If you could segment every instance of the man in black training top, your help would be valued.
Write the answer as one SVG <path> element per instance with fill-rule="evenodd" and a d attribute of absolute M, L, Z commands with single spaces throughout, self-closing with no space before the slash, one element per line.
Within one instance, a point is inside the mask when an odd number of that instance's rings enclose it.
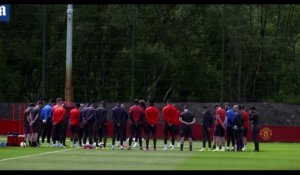
<path fill-rule="evenodd" d="M 191 112 L 188 109 L 186 105 L 184 107 L 184 112 L 182 112 L 179 119 L 182 124 L 181 125 L 181 141 L 180 139 L 181 145 L 180 150 L 183 151 L 183 146 L 185 137 L 188 137 L 189 141 L 190 151 L 192 151 L 192 126 L 195 122 L 195 115 Z"/>
<path fill-rule="evenodd" d="M 210 152 L 211 148 L 211 143 L 210 134 L 211 128 L 213 124 L 213 117 L 209 110 L 208 111 L 207 106 L 203 106 L 202 108 L 203 110 L 202 117 L 203 115 L 202 120 L 202 127 L 203 143 L 203 148 L 199 150 L 202 151 L 204 151 L 206 148 L 206 140 L 208 143 L 208 148 L 210 149 L 208 149 Z"/>
<path fill-rule="evenodd" d="M 95 118 L 95 130 L 96 136 L 95 140 L 96 144 L 96 147 L 101 146 L 104 148 L 102 149 L 106 149 L 107 133 L 107 112 L 106 105 L 104 101 L 101 101 L 100 106 L 96 109 Z M 99 142 L 104 144 L 99 145 Z M 102 141 L 103 138 L 103 143 Z"/>
<path fill-rule="evenodd" d="M 252 130 L 253 140 L 255 148 L 254 150 L 255 152 L 259 152 L 259 126 L 258 128 L 259 122 L 259 116 L 257 112 L 256 113 L 256 109 L 254 106 L 250 108 L 250 121 L 252 124 Z"/>

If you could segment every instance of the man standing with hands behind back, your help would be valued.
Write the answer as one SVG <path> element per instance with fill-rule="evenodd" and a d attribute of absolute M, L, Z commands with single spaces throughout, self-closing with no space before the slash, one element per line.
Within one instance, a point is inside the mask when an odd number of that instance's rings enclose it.
<path fill-rule="evenodd" d="M 183 151 L 183 146 L 185 137 L 188 137 L 189 141 L 189 147 L 191 152 L 192 150 L 192 125 L 196 122 L 194 114 L 188 110 L 187 106 L 185 104 L 184 108 L 184 112 L 182 112 L 179 119 L 182 124 L 181 127 L 181 140 L 180 151 Z"/>
<path fill-rule="evenodd" d="M 255 148 L 254 150 L 255 152 L 259 152 L 259 126 L 258 128 L 259 122 L 259 116 L 257 112 L 256 113 L 256 109 L 254 106 L 250 108 L 250 121 L 252 124 L 252 128 L 253 140 Z"/>

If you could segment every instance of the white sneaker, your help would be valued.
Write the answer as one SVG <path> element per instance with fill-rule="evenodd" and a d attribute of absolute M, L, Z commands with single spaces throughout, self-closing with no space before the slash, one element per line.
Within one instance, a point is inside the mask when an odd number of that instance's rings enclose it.
<path fill-rule="evenodd" d="M 122 146 L 119 147 L 121 148 L 119 149 L 124 150 L 124 147 Z"/>
<path fill-rule="evenodd" d="M 215 151 L 219 151 L 219 148 L 214 149 L 216 150 L 212 150 Z"/>
<path fill-rule="evenodd" d="M 166 151 L 167 149 L 167 147 L 165 147 L 164 146 L 163 151 Z"/>
<path fill-rule="evenodd" d="M 133 146 L 134 147 L 138 146 L 137 145 L 137 142 L 135 142 Z"/>
<path fill-rule="evenodd" d="M 203 148 L 198 151 L 205 151 L 206 148 Z"/>
<path fill-rule="evenodd" d="M 114 150 L 115 148 L 115 146 L 113 144 L 111 149 Z"/>

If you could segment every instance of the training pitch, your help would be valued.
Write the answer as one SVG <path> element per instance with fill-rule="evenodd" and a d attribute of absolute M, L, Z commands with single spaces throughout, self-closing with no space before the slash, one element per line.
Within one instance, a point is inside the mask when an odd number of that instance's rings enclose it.
<path fill-rule="evenodd" d="M 149 151 L 142 151 L 137 147 L 130 150 L 121 150 L 117 147 L 115 150 L 89 149 L 85 150 L 81 148 L 50 148 L 45 145 L 39 148 L 25 147 L 27 148 L 15 147 L 0 147 L 0 170 L 300 170 L 300 143 L 260 143 L 261 152 L 252 152 L 253 148 L 253 142 L 248 143 L 246 152 L 216 152 L 208 151 L 202 152 L 198 151 L 202 146 L 202 141 L 193 141 L 193 152 L 189 151 L 187 140 L 184 146 L 184 150 L 180 151 L 176 143 L 174 151 L 168 150 L 163 152 L 163 142 L 159 139 L 157 151 L 153 151 L 152 141 L 149 142 L 151 146 Z M 107 147 L 111 149 L 111 140 L 108 139 Z M 144 141 L 142 146 L 146 147 Z M 6 140 L 2 137 L 1 141 Z"/>

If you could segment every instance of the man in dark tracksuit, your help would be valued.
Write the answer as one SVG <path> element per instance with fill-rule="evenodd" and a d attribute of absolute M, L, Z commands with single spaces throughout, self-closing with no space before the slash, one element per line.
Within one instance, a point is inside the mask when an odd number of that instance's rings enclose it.
<path fill-rule="evenodd" d="M 124 139 L 123 136 L 124 128 L 126 124 L 127 115 L 125 109 L 121 107 L 121 103 L 119 101 L 116 106 L 112 109 L 112 113 L 113 127 L 113 132 L 112 145 L 112 149 L 115 149 L 115 141 L 118 134 L 120 137 L 120 147 L 122 150 L 124 149 L 123 144 Z"/>
<path fill-rule="evenodd" d="M 84 125 L 85 125 L 83 121 L 84 117 L 83 117 L 86 112 L 85 112 L 88 108 L 89 105 L 87 104 L 84 105 L 83 103 L 80 108 L 80 119 L 79 134 L 78 138 L 79 142 L 79 146 L 83 146 L 82 143 L 83 138 L 84 134 Z"/>
<path fill-rule="evenodd" d="M 208 146 L 210 150 L 211 148 L 211 143 L 210 134 L 211 128 L 213 124 L 213 117 L 209 110 L 208 110 L 206 106 L 204 106 L 202 107 L 203 111 L 202 116 L 203 116 L 202 121 L 202 127 L 203 143 L 203 148 L 199 150 L 202 151 L 204 151 L 206 148 L 206 141 L 208 141 Z"/>
<path fill-rule="evenodd" d="M 96 138 L 95 140 L 97 148 L 99 146 L 97 141 L 102 142 L 102 138 L 103 140 L 103 146 L 104 150 L 106 148 L 107 134 L 107 125 L 106 127 L 107 121 L 107 111 L 104 100 L 103 102 L 102 100 L 100 105 L 101 106 L 96 109 L 95 120 L 95 126 Z"/>
<path fill-rule="evenodd" d="M 243 145 L 243 137 L 242 133 L 243 133 L 244 120 L 242 114 L 240 110 L 240 106 L 238 105 L 234 105 L 233 109 L 235 113 L 234 126 L 233 126 L 235 138 L 236 139 L 237 151 L 242 151 Z"/>
<path fill-rule="evenodd" d="M 184 139 L 187 138 L 189 139 L 189 147 L 191 152 L 192 150 L 192 126 L 195 122 L 195 115 L 191 112 L 188 109 L 186 105 L 184 108 L 184 112 L 182 112 L 179 119 L 181 123 L 181 140 L 180 150 L 183 151 L 183 149 Z"/>
<path fill-rule="evenodd" d="M 30 103 L 30 104 L 24 112 L 24 130 L 25 138 L 25 142 L 31 146 L 31 142 L 30 137 L 31 137 L 30 128 L 30 114 L 35 105 L 34 103 Z"/>
<path fill-rule="evenodd" d="M 250 110 L 250 121 L 252 124 L 252 128 L 253 140 L 255 148 L 254 150 L 255 152 L 259 152 L 259 126 L 258 128 L 259 122 L 259 116 L 257 112 L 256 113 L 256 109 L 255 107 L 251 107 Z"/>
<path fill-rule="evenodd" d="M 93 135 L 94 131 L 95 115 L 95 111 L 96 111 L 93 105 L 89 105 L 83 113 L 83 119 L 84 131 L 83 144 L 83 148 L 86 149 L 88 146 L 91 149 L 93 148 Z M 86 145 L 87 137 L 89 140 L 89 146 Z"/>

